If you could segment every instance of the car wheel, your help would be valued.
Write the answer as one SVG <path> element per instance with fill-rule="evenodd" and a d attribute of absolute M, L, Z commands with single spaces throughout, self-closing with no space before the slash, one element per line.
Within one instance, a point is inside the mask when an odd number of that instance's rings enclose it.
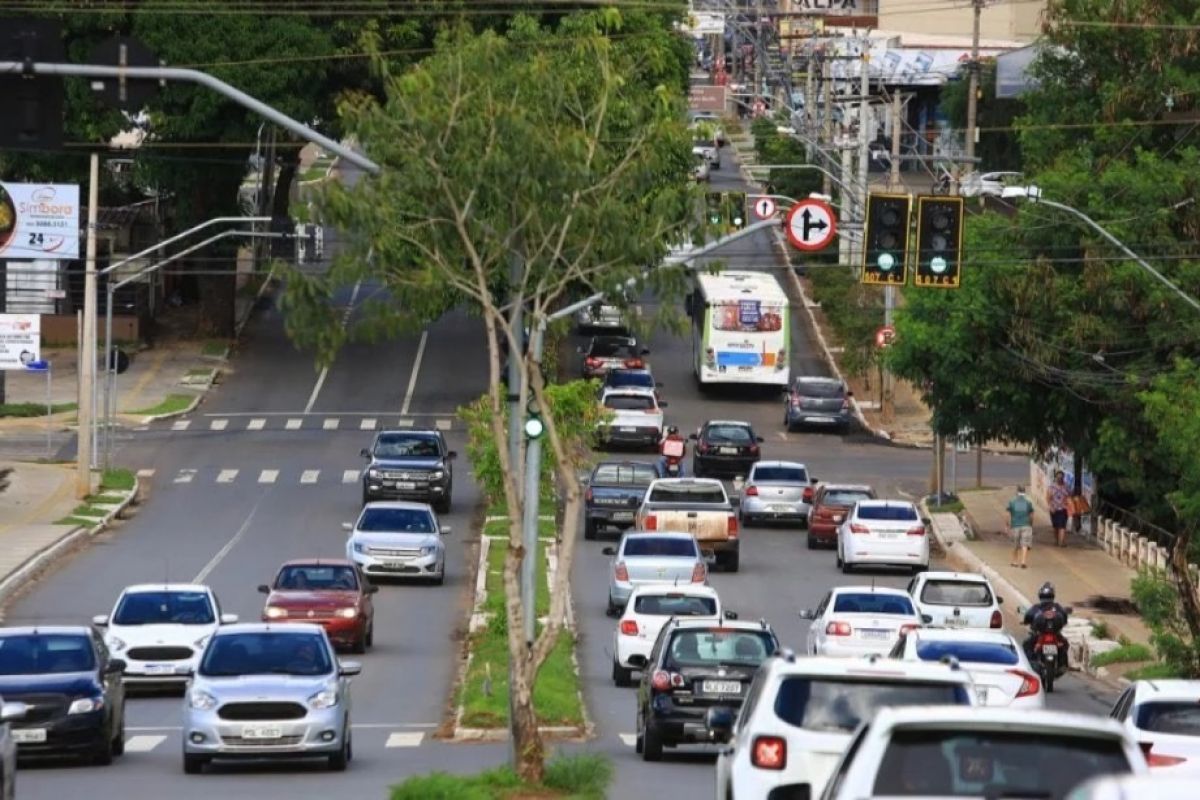
<path fill-rule="evenodd" d="M 122 717 L 120 727 L 113 741 L 112 751 L 114 756 L 120 756 L 124 754 L 125 750 L 125 726 L 124 711 L 122 708 Z"/>
<path fill-rule="evenodd" d="M 694 459 L 693 462 L 692 473 L 695 478 L 701 478 L 706 476 L 703 470 L 699 461 Z"/>
<path fill-rule="evenodd" d="M 91 759 L 92 763 L 98 766 L 107 766 L 112 764 L 115 755 L 114 748 L 114 741 L 115 737 L 105 737 L 104 741 L 98 745 L 96 750 L 92 754 Z"/>
<path fill-rule="evenodd" d="M 661 760 L 663 752 L 663 744 L 660 732 L 653 726 L 647 722 L 644 726 L 642 734 L 642 756 L 644 761 L 651 762 L 656 762 Z"/>
<path fill-rule="evenodd" d="M 353 641 L 350 647 L 350 652 L 357 655 L 364 654 L 367 648 L 366 635 L 365 633 L 361 636 Z"/>
<path fill-rule="evenodd" d="M 809 532 L 806 537 L 807 541 L 807 549 L 812 550 L 817 549 L 817 543 L 815 538 L 811 532 Z"/>
<path fill-rule="evenodd" d="M 187 774 L 200 774 L 204 768 L 210 761 L 209 757 L 201 755 L 194 755 L 185 753 L 183 756 L 183 771 Z"/>
<path fill-rule="evenodd" d="M 840 547 L 835 542 L 836 554 L 836 568 L 841 569 L 844 564 Z"/>
<path fill-rule="evenodd" d="M 441 569 L 437 575 L 432 579 L 432 584 L 436 586 L 440 586 L 444 584 L 445 578 L 445 568 L 444 563 Z"/>
<path fill-rule="evenodd" d="M 853 565 L 843 559 L 840 566 L 843 573 L 848 575 L 852 573 L 853 569 Z"/>
<path fill-rule="evenodd" d="M 374 642 L 373 635 L 373 619 L 368 627 L 365 637 L 365 644 L 368 648 L 373 646 Z"/>
<path fill-rule="evenodd" d="M 338 772 L 345 771 L 352 757 L 350 738 L 350 729 L 348 719 L 344 725 L 345 734 L 342 746 L 337 753 L 331 754 L 328 758 L 328 766 L 330 771 Z"/>
<path fill-rule="evenodd" d="M 595 521 L 589 518 L 585 518 L 584 527 L 584 536 L 585 540 L 595 540 L 597 531 Z"/>
<path fill-rule="evenodd" d="M 722 562 L 722 566 L 725 571 L 732 572 L 739 572 L 739 567 L 740 553 L 736 551 L 726 554 Z"/>
<path fill-rule="evenodd" d="M 450 496 L 448 493 L 433 504 L 434 510 L 439 514 L 447 514 L 451 512 L 452 501 Z"/>
<path fill-rule="evenodd" d="M 612 665 L 612 678 L 616 687 L 629 687 L 632 683 L 632 670 L 621 666 L 614 658 Z"/>
<path fill-rule="evenodd" d="M 620 608 L 612 602 L 611 597 L 608 601 L 606 612 L 606 615 L 610 617 L 615 617 L 619 615 Z"/>

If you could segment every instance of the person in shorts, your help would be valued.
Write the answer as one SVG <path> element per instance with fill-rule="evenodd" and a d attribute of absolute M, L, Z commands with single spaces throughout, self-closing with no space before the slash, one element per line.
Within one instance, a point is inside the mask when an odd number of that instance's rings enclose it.
<path fill-rule="evenodd" d="M 1065 482 L 1065 476 L 1063 470 L 1056 470 L 1053 483 L 1048 487 L 1046 500 L 1050 513 L 1051 522 L 1055 533 L 1056 542 L 1059 547 L 1066 547 L 1067 524 L 1069 515 L 1068 506 L 1071 495 L 1070 491 Z"/>
<path fill-rule="evenodd" d="M 1011 566 L 1022 568 L 1027 568 L 1027 556 L 1033 540 L 1033 521 L 1034 506 L 1026 494 L 1023 486 L 1018 486 L 1016 495 L 1007 505 L 1008 525 L 1008 532 L 1013 537 L 1014 543 Z"/>

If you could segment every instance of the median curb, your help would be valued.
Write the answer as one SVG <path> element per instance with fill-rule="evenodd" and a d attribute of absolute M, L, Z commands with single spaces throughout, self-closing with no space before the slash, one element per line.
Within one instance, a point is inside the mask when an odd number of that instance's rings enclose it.
<path fill-rule="evenodd" d="M 200 404 L 217 381 L 222 370 L 219 366 L 212 369 L 207 381 L 199 388 L 199 392 L 186 407 L 177 411 L 161 414 L 142 416 L 140 424 L 147 425 L 155 422 L 179 417 L 192 413 Z"/>

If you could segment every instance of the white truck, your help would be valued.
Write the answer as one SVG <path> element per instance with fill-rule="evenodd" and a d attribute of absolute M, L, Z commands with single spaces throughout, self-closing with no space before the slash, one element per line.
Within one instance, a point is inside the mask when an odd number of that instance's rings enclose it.
<path fill-rule="evenodd" d="M 603 445 L 647 448 L 657 452 L 664 433 L 664 415 L 662 409 L 668 404 L 660 402 L 654 389 L 639 387 L 615 387 L 602 390 L 600 403 L 610 412 L 611 416 L 599 425 L 598 437 Z"/>

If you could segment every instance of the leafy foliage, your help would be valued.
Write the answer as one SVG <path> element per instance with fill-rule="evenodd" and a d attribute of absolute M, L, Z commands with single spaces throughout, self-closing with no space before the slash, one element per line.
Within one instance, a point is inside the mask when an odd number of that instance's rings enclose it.
<path fill-rule="evenodd" d="M 975 152 L 980 159 L 979 171 L 1019 171 L 1022 165 L 1020 144 L 1016 131 L 1008 130 L 1024 109 L 1024 103 L 1018 99 L 996 98 L 996 60 L 982 58 L 980 68 L 979 92 L 977 103 L 977 125 L 981 130 Z M 938 104 L 954 128 L 966 129 L 969 88 L 968 67 L 961 70 L 957 76 L 942 88 Z"/>
<path fill-rule="evenodd" d="M 765 117 L 755 120 L 751 126 L 758 164 L 806 164 L 807 160 L 804 145 L 793 138 L 779 133 L 776 122 Z M 773 194 L 778 194 L 797 199 L 807 198 L 810 193 L 820 191 L 823 184 L 823 177 L 819 171 L 808 169 L 776 169 L 771 171 L 766 183 L 766 192 Z"/>
<path fill-rule="evenodd" d="M 1170 677 L 1200 678 L 1200 642 L 1193 638 L 1180 611 L 1180 598 L 1176 585 L 1162 573 L 1143 571 L 1132 581 L 1131 592 L 1134 601 L 1151 631 L 1151 642 Z"/>

